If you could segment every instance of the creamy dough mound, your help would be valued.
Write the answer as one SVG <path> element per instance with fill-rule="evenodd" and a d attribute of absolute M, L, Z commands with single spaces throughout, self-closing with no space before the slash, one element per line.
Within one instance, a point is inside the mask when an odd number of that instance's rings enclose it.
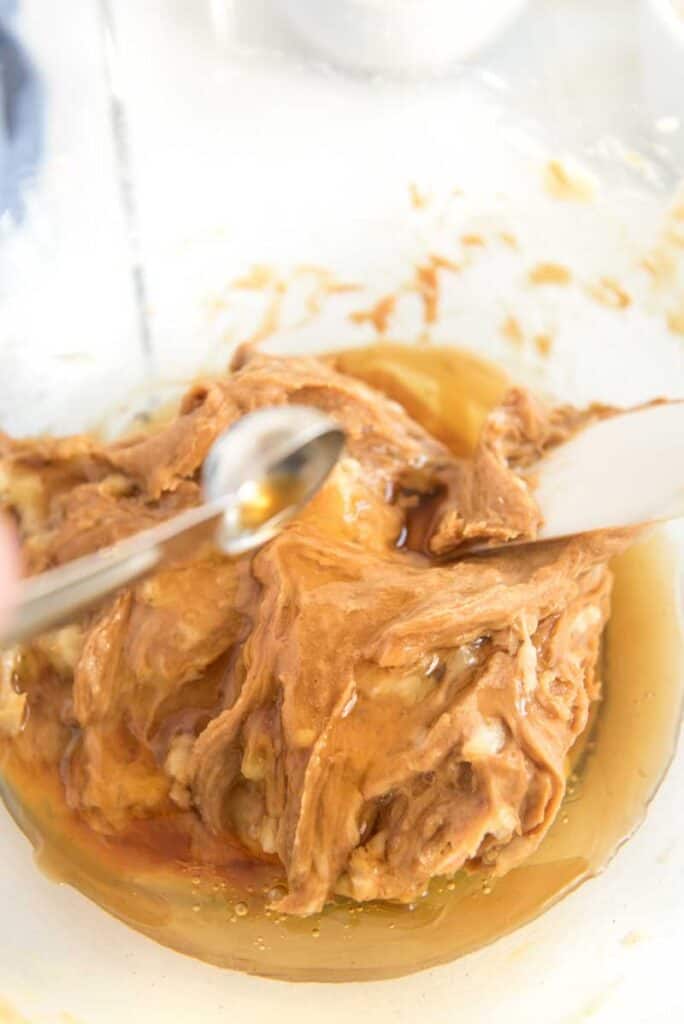
<path fill-rule="evenodd" d="M 58 748 L 68 802 L 93 828 L 106 834 L 123 835 L 142 819 L 198 824 L 195 855 L 208 861 L 222 845 L 239 843 L 254 857 L 281 861 L 288 891 L 276 906 L 298 916 L 316 912 L 337 893 L 356 899 L 412 901 L 434 877 L 481 865 L 503 874 L 537 848 L 564 797 L 567 753 L 586 726 L 590 704 L 600 696 L 597 666 L 601 634 L 609 613 L 611 577 L 606 561 L 626 544 L 626 536 L 603 534 L 468 558 L 467 544 L 534 537 L 540 519 L 524 470 L 594 414 L 546 407 L 522 390 L 512 390 L 488 419 L 473 459 L 457 459 L 385 396 L 335 369 L 334 360 L 254 355 L 224 377 L 197 384 L 186 394 L 176 419 L 154 431 L 109 446 L 85 437 L 20 441 L 0 438 L 0 485 L 20 528 L 26 565 L 34 573 L 109 544 L 199 501 L 198 470 L 215 436 L 240 416 L 260 406 L 293 402 L 313 405 L 335 417 L 348 433 L 347 451 L 325 487 L 297 522 L 257 553 L 231 561 L 211 551 L 165 568 L 73 626 L 41 638 L 28 653 L 55 684 L 28 694 L 29 714 L 45 726 L 44 744 Z"/>

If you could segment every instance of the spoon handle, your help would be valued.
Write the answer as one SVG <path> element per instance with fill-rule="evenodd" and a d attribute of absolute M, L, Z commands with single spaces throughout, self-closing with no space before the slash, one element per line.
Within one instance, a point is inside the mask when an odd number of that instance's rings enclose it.
<path fill-rule="evenodd" d="M 118 588 L 130 584 L 158 567 L 164 560 L 184 558 L 210 545 L 231 558 L 258 547 L 273 537 L 312 498 L 335 465 L 344 445 L 344 434 L 340 427 L 316 409 L 294 405 L 265 407 L 244 416 L 216 438 L 202 468 L 203 503 L 116 544 L 24 581 L 9 624 L 0 634 L 0 645 L 13 645 L 73 619 L 76 613 L 96 604 Z"/>
<path fill-rule="evenodd" d="M 227 500 L 223 499 L 190 509 L 154 527 L 145 530 L 112 546 L 82 557 L 22 582 L 9 624 L 0 633 L 0 644 L 7 646 L 21 642 L 41 632 L 68 622 L 79 612 L 97 604 L 118 588 L 136 581 L 158 567 L 167 557 L 179 557 L 187 550 L 211 540 L 217 524 L 226 512 Z"/>

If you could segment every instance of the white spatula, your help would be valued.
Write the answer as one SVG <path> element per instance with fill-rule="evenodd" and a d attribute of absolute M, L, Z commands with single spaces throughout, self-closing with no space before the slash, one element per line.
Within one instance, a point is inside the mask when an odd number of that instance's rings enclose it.
<path fill-rule="evenodd" d="M 545 521 L 538 539 L 549 539 L 608 528 L 637 525 L 684 516 L 684 402 L 648 406 L 603 420 L 591 425 L 544 457 L 533 469 L 536 484 L 534 494 Z"/>

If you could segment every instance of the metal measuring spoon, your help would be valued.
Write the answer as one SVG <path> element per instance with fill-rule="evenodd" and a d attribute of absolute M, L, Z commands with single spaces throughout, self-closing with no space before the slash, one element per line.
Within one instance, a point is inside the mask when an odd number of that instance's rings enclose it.
<path fill-rule="evenodd" d="M 74 615 L 157 568 L 167 557 L 177 557 L 208 541 L 231 557 L 258 547 L 277 534 L 317 492 L 336 463 L 344 446 L 344 433 L 338 425 L 317 410 L 305 406 L 290 405 L 263 409 L 244 416 L 215 440 L 205 461 L 202 474 L 202 490 L 206 502 L 125 540 L 22 582 L 8 627 L 0 632 L 0 645 L 15 644 L 72 619 Z"/>

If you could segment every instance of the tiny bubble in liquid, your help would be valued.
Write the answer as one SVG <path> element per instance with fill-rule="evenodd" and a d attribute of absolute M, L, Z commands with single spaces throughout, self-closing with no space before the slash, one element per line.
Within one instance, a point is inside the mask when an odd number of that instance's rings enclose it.
<path fill-rule="evenodd" d="M 317 926 L 312 929 L 312 937 L 316 939 L 320 937 L 320 928 Z"/>
<path fill-rule="evenodd" d="M 451 881 L 447 883 L 446 888 L 449 892 L 453 892 L 455 890 L 456 886 L 454 881 Z"/>
<path fill-rule="evenodd" d="M 563 815 L 561 819 L 561 823 L 564 825 L 569 823 L 569 819 L 568 815 Z"/>
<path fill-rule="evenodd" d="M 192 909 L 194 913 L 198 913 L 201 909 L 201 906 L 198 904 L 194 904 L 196 905 L 193 905 Z"/>
<path fill-rule="evenodd" d="M 491 893 L 492 889 L 490 883 L 487 881 L 485 881 L 482 886 L 482 891 L 484 895 L 488 895 Z"/>
<path fill-rule="evenodd" d="M 239 917 L 245 917 L 248 913 L 248 908 L 247 904 L 243 902 L 240 902 L 235 905 L 234 912 Z"/>

